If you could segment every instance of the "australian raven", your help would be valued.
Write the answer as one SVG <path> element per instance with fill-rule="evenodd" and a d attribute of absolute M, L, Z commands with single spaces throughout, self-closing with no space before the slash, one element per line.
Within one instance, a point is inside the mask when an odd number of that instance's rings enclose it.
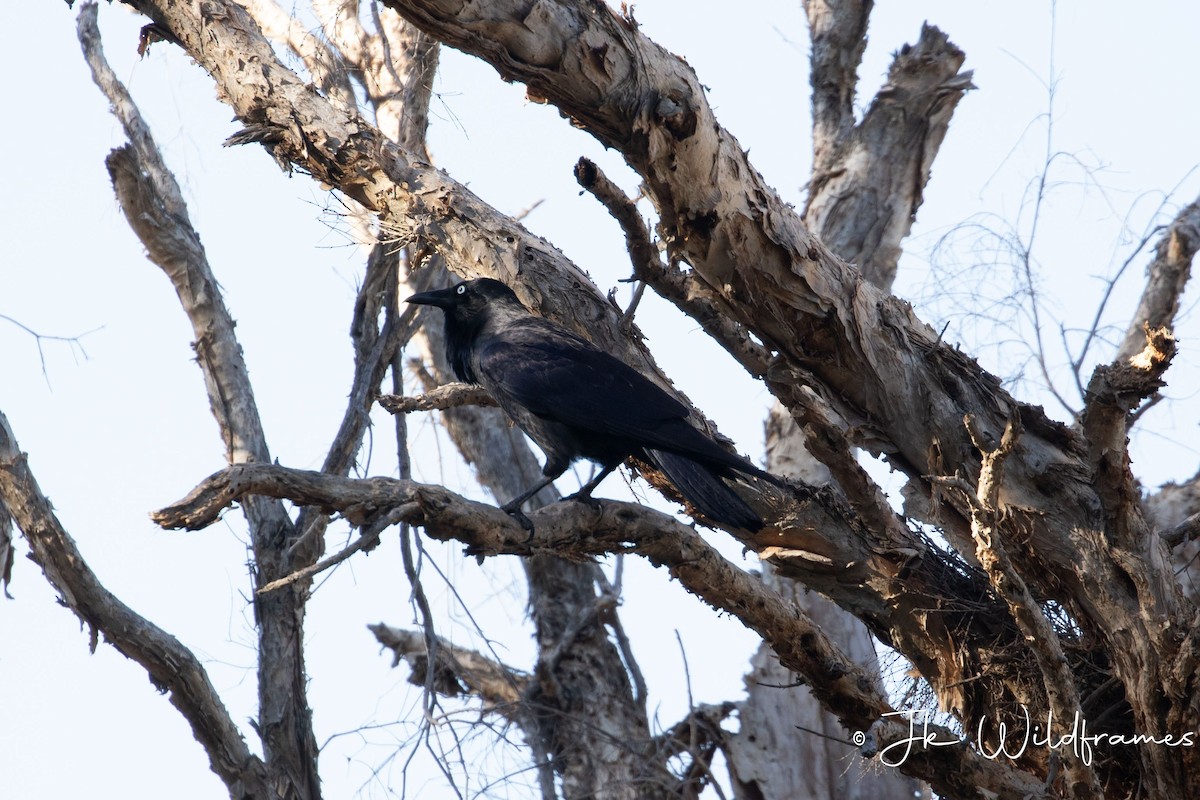
<path fill-rule="evenodd" d="M 785 483 L 727 450 L 687 422 L 688 408 L 641 374 L 572 331 L 526 310 L 508 285 L 486 278 L 463 282 L 449 288 L 412 295 L 406 302 L 436 306 L 445 313 L 445 339 L 448 359 L 458 379 L 484 387 L 510 418 L 545 451 L 544 480 L 504 505 L 505 511 L 519 515 L 521 503 L 561 475 L 577 457 L 599 462 L 602 470 L 573 497 L 587 500 L 598 483 L 628 457 L 634 456 L 660 469 L 694 509 L 714 522 L 755 532 L 764 525 L 759 515 L 722 480 L 751 475 L 781 486 Z"/>

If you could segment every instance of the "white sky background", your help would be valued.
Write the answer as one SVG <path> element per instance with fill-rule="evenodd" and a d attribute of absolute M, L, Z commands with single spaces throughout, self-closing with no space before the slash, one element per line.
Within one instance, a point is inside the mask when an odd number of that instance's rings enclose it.
<path fill-rule="evenodd" d="M 74 35 L 74 15 L 60 1 L 9 3 L 0 35 L 0 67 L 6 80 L 4 123 L 0 125 L 7 191 L 0 194 L 0 313 L 46 335 L 72 336 L 92 331 L 76 346 L 42 342 L 0 319 L 0 401 L 43 488 L 92 567 L 115 595 L 179 638 L 204 662 L 249 742 L 258 744 L 246 722 L 255 713 L 254 639 L 239 515 L 200 533 L 165 533 L 146 514 L 185 495 L 200 479 L 223 466 L 221 447 L 193 361 L 191 331 L 165 276 L 146 259 L 116 206 L 102 159 L 124 137 L 91 81 Z M 285 178 L 259 147 L 222 149 L 219 143 L 238 128 L 214 97 L 211 79 L 169 44 L 136 57 L 137 30 L 145 22 L 117 5 L 101 7 L 106 54 L 133 93 L 186 193 L 194 221 L 237 323 L 273 454 L 283 465 L 316 469 L 341 416 L 351 371 L 347 331 L 362 254 L 349 243 L 335 206 L 308 177 Z M 1054 147 L 1098 168 L 1088 177 L 1064 158 L 1053 175 L 1036 251 L 1053 343 L 1064 326 L 1087 327 L 1103 282 L 1129 253 L 1129 242 L 1161 222 L 1200 191 L 1195 80 L 1200 75 L 1200 7 L 1183 3 L 1147 5 L 1140 16 L 1127 3 L 1063 3 L 1057 9 Z M 88 655 L 86 631 L 61 607 L 32 562 L 18 559 L 10 601 L 0 600 L 0 797 L 162 796 L 186 800 L 226 795 L 182 718 L 149 684 L 143 670 L 105 645 Z M 929 253 L 940 236 L 976 214 L 1016 221 L 1043 161 L 1051 39 L 1049 6 L 1037 3 L 893 2 L 875 9 L 859 101 L 866 102 L 880 84 L 892 51 L 915 40 L 924 19 L 948 32 L 965 51 L 978 88 L 961 102 L 935 167 L 896 285 L 939 328 L 943 318 L 985 281 L 977 270 L 942 292 L 930 273 Z M 580 196 L 570 169 L 580 155 L 591 156 L 631 193 L 637 182 L 613 156 L 490 68 L 444 50 L 430 137 L 436 162 L 509 214 L 543 200 L 526 225 L 561 248 L 606 290 L 629 273 L 621 233 L 593 199 Z M 364 627 L 378 621 L 409 626 L 413 618 L 394 537 L 323 578 L 310 605 L 307 627 L 312 706 L 323 746 L 334 735 L 364 726 L 394 725 L 337 737 L 322 751 L 322 776 L 328 798 L 398 792 L 404 753 L 385 763 L 408 736 L 418 695 Z M 635 14 L 649 37 L 689 59 L 719 115 L 770 183 L 799 207 L 809 169 L 807 34 L 798 2 L 733 3 L 644 1 Z M 661 573 L 632 560 L 626 566 L 625 621 L 650 684 L 652 710 L 663 728 L 687 710 L 681 656 L 673 630 L 681 632 L 696 703 L 736 699 L 754 639 L 734 621 L 718 618 Z M 697 328 L 661 304 L 647 301 L 638 311 L 651 348 L 670 376 L 753 458 L 761 458 L 766 391 L 740 374 Z M 1196 296 L 1190 290 L 1181 327 L 1182 351 L 1168 377 L 1170 401 L 1151 411 L 1134 441 L 1135 468 L 1148 486 L 1188 478 L 1199 465 Z M 511 664 L 529 667 L 532 653 L 519 564 L 495 559 L 482 569 L 452 548 L 431 550 Z M 410 419 L 418 479 L 470 489 L 470 471 L 442 455 L 428 415 Z M 951 326 L 946 335 L 1008 377 L 1016 372 L 1024 353 L 996 345 L 996 329 Z M 478 644 L 464 615 L 432 569 L 425 569 L 427 589 L 444 616 L 440 631 L 457 641 Z M 1117 292 L 1108 321 L 1122 328 L 1140 290 L 1146 256 L 1137 257 Z M 395 474 L 387 414 L 379 414 L 369 474 Z M 424 797 L 450 796 L 425 763 L 410 773 L 409 793 Z M 522 768 L 520 759 L 484 759 L 489 778 Z M 1046 405 L 1054 416 L 1064 413 L 1028 380 L 1017 395 Z M 619 477 L 605 482 L 600 496 L 628 496 Z M 341 548 L 350 532 L 331 528 L 330 551 Z M 724 551 L 749 569 L 756 562 L 728 545 Z M 1163 220 L 1151 215 L 1172 189 Z"/>

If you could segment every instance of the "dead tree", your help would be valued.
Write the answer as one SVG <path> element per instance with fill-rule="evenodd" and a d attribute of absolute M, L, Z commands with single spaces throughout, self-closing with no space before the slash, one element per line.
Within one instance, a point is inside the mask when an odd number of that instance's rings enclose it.
<path fill-rule="evenodd" d="M 545 797 L 694 797 L 712 782 L 713 755 L 725 752 L 737 797 L 792 797 L 801 781 L 839 798 L 854 791 L 905 796 L 919 779 L 944 797 L 1184 798 L 1198 770 L 1200 624 L 1192 595 L 1182 591 L 1170 552 L 1197 539 L 1196 480 L 1145 499 L 1128 463 L 1127 434 L 1139 408 L 1161 389 L 1177 348 L 1171 331 L 1200 237 L 1197 206 L 1187 206 L 1163 232 L 1140 308 L 1119 351 L 1091 375 L 1081 416 L 1065 425 L 1018 398 L 887 291 L 952 113 L 971 84 L 962 53 L 933 26 L 896 54 L 886 83 L 860 120 L 852 112 L 871 3 L 809 1 L 815 168 L 803 213 L 783 202 L 716 118 L 694 70 L 643 34 L 632 15 L 589 0 L 471 4 L 386 0 L 364 27 L 357 1 L 313 0 L 319 37 L 267 0 L 123 0 L 147 18 L 140 46 L 180 47 L 209 75 L 242 127 L 228 144 L 261 146 L 283 169 L 304 172 L 349 200 L 357 228 L 387 234 L 371 252 L 352 325 L 356 369 L 343 423 L 319 472 L 273 464 L 231 319 L 179 191 L 128 94 L 102 62 L 92 4 L 81 9 L 80 33 L 92 70 L 130 140 L 107 159 L 116 195 L 152 261 L 171 278 L 188 319 L 229 464 L 154 518 L 165 528 L 204 528 L 238 502 L 253 541 L 261 757 L 250 751 L 194 655 L 114 598 L 89 570 L 30 472 L 8 420 L 0 416 L 0 498 L 50 582 L 90 630 L 142 665 L 187 720 L 233 798 L 319 798 L 317 751 L 306 694 L 302 625 L 313 576 L 399 527 L 411 580 L 413 533 L 462 544 L 470 557 L 522 556 L 537 634 L 538 662 L 520 669 L 440 639 L 414 582 L 425 629 L 373 628 L 433 698 L 467 695 L 522 731 Z M 397 303 L 404 290 L 480 274 L 508 282 L 532 309 L 582 333 L 669 388 L 632 322 L 559 251 L 428 163 L 423 141 L 431 78 L 442 44 L 477 56 L 617 153 L 637 172 L 656 215 L 656 245 L 634 205 L 591 162 L 581 161 L 576 175 L 622 226 L 637 279 L 697 321 L 778 403 L 770 421 L 772 468 L 794 478 L 788 492 L 760 486 L 745 497 L 768 523 L 761 532 L 727 531 L 770 567 L 764 577 L 745 572 L 675 518 L 632 503 L 564 504 L 544 491 L 532 536 L 497 509 L 409 477 L 403 414 L 438 407 L 454 442 L 496 497 L 512 496 L 537 469 L 533 453 L 479 394 L 449 385 L 435 329 Z M 707 605 L 738 618 L 764 642 L 752 674 L 805 684 L 808 695 L 754 690 L 740 708 L 737 736 L 722 725 L 735 706 L 701 707 L 660 736 L 651 731 L 635 659 L 622 632 L 613 589 L 590 558 L 618 552 L 661 566 Z M 793 724 L 809 696 L 883 777 L 846 788 L 815 777 L 835 755 L 819 752 L 797 765 Z M 881 686 L 870 636 L 903 655 L 957 725 L 915 728 Z M 349 478 L 375 401 L 396 412 L 400 478 Z M 899 515 L 856 459 L 860 449 L 884 458 L 908 478 L 909 516 Z M 1053 717 L 1050 745 L 997 754 L 1005 733 Z M 401 398 L 402 350 L 411 340 L 424 356 L 425 394 Z M 325 559 L 324 530 L 335 512 L 362 530 L 351 547 Z M 275 46 L 289 48 L 304 65 L 303 75 L 281 61 Z M 1084 740 L 1079 721 L 1104 723 Z M 0 537 L 0 574 L 12 559 Z M 381 397 L 390 370 L 394 397 Z M 669 494 L 660 476 L 641 473 Z"/>

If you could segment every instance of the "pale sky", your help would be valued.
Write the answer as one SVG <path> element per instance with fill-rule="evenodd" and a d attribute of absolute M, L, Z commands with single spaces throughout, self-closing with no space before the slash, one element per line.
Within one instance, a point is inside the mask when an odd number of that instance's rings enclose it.
<path fill-rule="evenodd" d="M 166 533 L 151 525 L 146 514 L 181 497 L 224 461 L 191 348 L 191 331 L 167 280 L 145 257 L 115 204 L 102 160 L 124 138 L 80 57 L 72 14 L 61 1 L 10 3 L 0 43 L 8 112 L 0 133 L 9 190 L 0 194 L 0 313 L 46 335 L 84 335 L 77 346 L 51 341 L 38 342 L 0 318 L 0 402 L 37 477 L 93 569 L 118 597 L 194 648 L 251 743 L 255 691 L 252 617 L 243 530 L 237 514 L 201 533 Z M 166 43 L 140 61 L 135 53 L 141 19 L 115 3 L 99 11 L 107 56 L 143 111 L 179 180 L 235 319 L 274 457 L 289 467 L 316 468 L 342 414 L 350 372 L 348 324 L 362 263 L 329 197 L 304 176 L 285 177 L 259 147 L 221 148 L 237 125 L 202 71 Z M 1055 344 L 1060 330 L 1087 326 L 1104 285 L 1136 240 L 1200 193 L 1194 77 L 1200 73 L 1200 9 L 1191 3 L 1155 4 L 1138 13 L 1116 2 L 1059 3 L 1054 48 L 1053 169 L 1035 251 Z M 7 798 L 140 797 L 212 798 L 226 795 L 184 722 L 138 667 L 103 644 L 89 656 L 86 636 L 31 562 L 18 557 L 9 600 L 0 599 L 0 794 Z M 978 89 L 961 101 L 938 160 L 895 287 L 937 328 L 977 280 L 985 302 L 996 273 L 972 272 L 951 287 L 934 278 L 929 257 L 939 239 L 966 220 L 1030 230 L 1027 188 L 1045 162 L 1052 36 L 1048 4 L 959 2 L 881 3 L 873 18 L 859 101 L 865 104 L 882 81 L 890 55 L 930 21 L 964 49 Z M 580 195 L 570 168 L 587 154 L 632 194 L 638 182 L 614 155 L 472 59 L 446 51 L 437 83 L 430 140 L 436 163 L 503 212 L 516 213 L 542 200 L 525 224 L 560 247 L 606 290 L 630 272 L 619 230 L 592 198 Z M 379 797 L 398 789 L 418 695 L 365 628 L 368 623 L 413 624 L 394 534 L 375 552 L 324 576 L 308 609 L 309 672 L 326 797 Z M 734 16 L 729 3 L 645 0 L 635 7 L 643 31 L 694 66 L 722 123 L 737 136 L 762 174 L 787 199 L 800 206 L 809 165 L 807 37 L 799 2 L 751 2 Z M 652 691 L 651 709 L 660 727 L 672 725 L 688 708 L 676 628 L 684 644 L 696 703 L 736 699 L 755 639 L 735 622 L 717 617 L 658 572 L 632 559 L 626 566 L 625 620 Z M 693 324 L 651 301 L 637 315 L 665 372 L 753 458 L 761 459 L 766 391 L 739 373 Z M 1135 468 L 1148 487 L 1195 474 L 1200 463 L 1195 290 L 1185 298 L 1179 358 L 1168 376 L 1170 400 L 1146 416 L 1134 441 Z M 512 665 L 528 668 L 532 652 L 519 564 L 497 559 L 481 568 L 451 547 L 430 551 Z M 435 438 L 431 415 L 411 418 L 416 476 L 481 498 L 468 473 Z M 1002 377 L 1014 374 L 1023 354 L 989 327 L 955 326 L 947 334 Z M 472 624 L 431 567 L 425 576 L 446 636 L 476 646 Z M 1141 289 L 1142 255 L 1119 285 L 1107 321 L 1122 327 Z M 420 756 L 407 784 L 412 797 L 448 797 L 440 778 Z M 380 427 L 365 472 L 394 475 L 390 428 Z M 525 764 L 511 755 L 483 757 L 466 790 Z M 1032 380 L 1015 385 L 1017 395 L 1063 414 Z M 959 269 L 986 255 L 979 242 L 955 253 Z M 620 477 L 603 483 L 598 496 L 628 497 Z M 757 562 L 724 541 L 726 555 L 751 570 Z M 343 524 L 330 529 L 330 552 L 347 543 Z"/>

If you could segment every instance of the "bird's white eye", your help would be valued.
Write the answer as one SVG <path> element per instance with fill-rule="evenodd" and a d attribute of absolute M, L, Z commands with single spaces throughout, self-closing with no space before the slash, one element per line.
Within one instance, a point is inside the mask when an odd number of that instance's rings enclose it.
<path fill-rule="evenodd" d="M 461 284 L 457 287 L 456 292 L 457 294 L 462 295 L 466 293 L 466 288 L 464 284 Z"/>

